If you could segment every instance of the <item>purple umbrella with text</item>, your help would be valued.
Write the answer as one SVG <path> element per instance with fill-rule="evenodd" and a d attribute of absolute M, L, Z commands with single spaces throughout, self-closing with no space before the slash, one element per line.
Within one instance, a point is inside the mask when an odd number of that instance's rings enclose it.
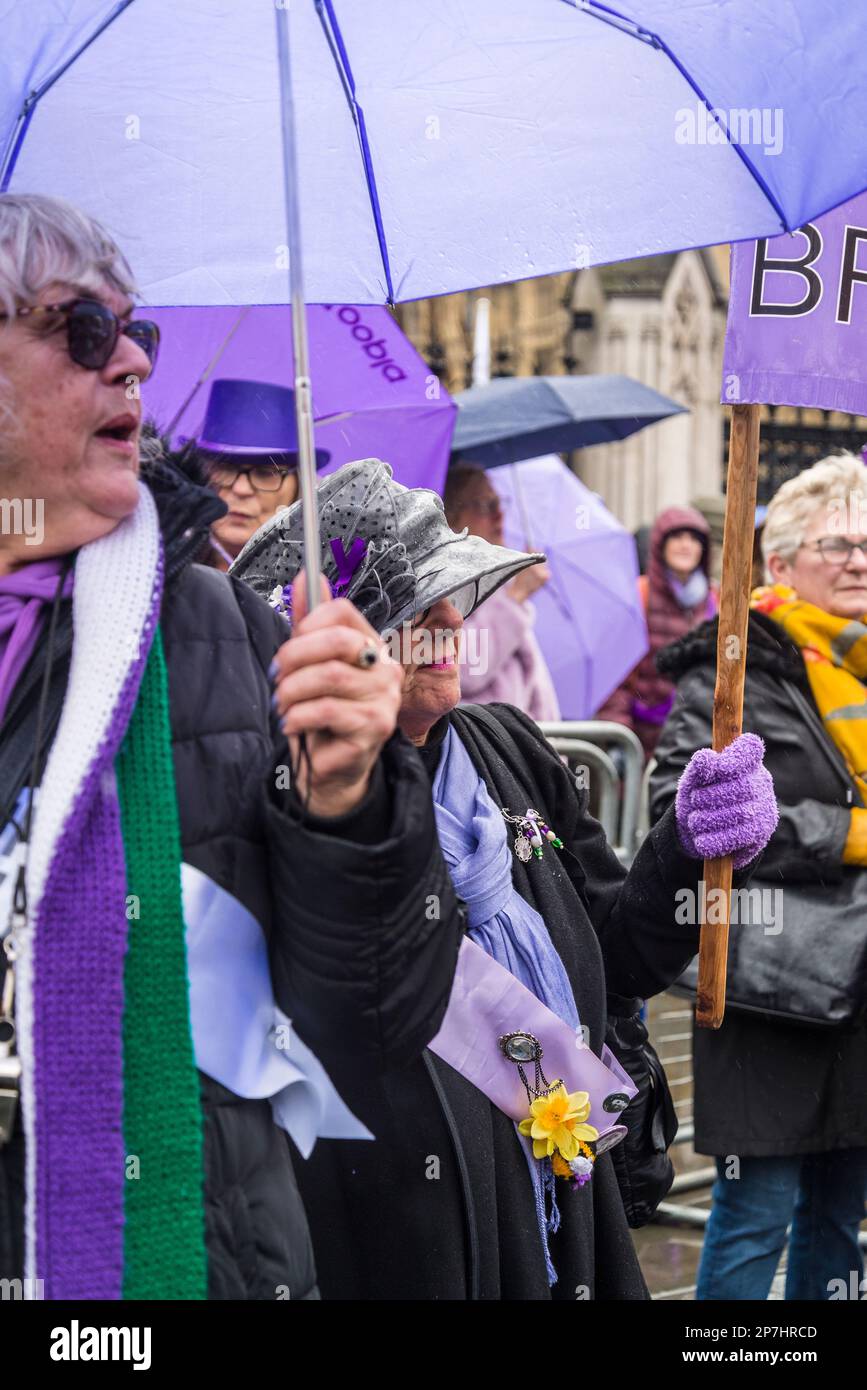
<path fill-rule="evenodd" d="M 353 459 L 376 456 L 392 464 L 396 480 L 409 487 L 424 486 L 440 491 L 447 466 L 455 415 L 452 399 L 403 333 L 391 313 L 381 306 L 308 305 L 313 403 L 317 447 L 331 452 L 326 473 Z M 154 377 L 143 387 L 144 414 L 174 438 L 197 438 L 213 380 L 227 378 L 262 381 L 292 388 L 295 378 L 291 315 L 286 306 L 149 308 L 145 315 L 159 323 L 162 336 L 160 359 Z"/>

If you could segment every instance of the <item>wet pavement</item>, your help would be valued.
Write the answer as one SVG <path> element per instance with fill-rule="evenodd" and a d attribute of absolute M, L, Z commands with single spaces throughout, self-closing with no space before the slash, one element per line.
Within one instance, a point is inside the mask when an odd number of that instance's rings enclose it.
<path fill-rule="evenodd" d="M 688 1000 L 664 993 L 650 1002 L 648 1025 L 652 1040 L 664 1064 L 674 1099 L 680 1126 L 679 1134 L 672 1150 L 676 1176 L 674 1185 L 655 1222 L 633 1234 L 643 1272 L 653 1299 L 683 1301 L 694 1301 L 697 1273 L 703 1239 L 703 1224 L 698 1214 L 710 1212 L 711 1186 L 715 1176 L 712 1158 L 695 1154 L 691 1143 L 693 1098 L 691 1048 L 692 1028 L 692 1006 Z M 784 1254 L 769 1297 L 775 1301 L 783 1298 L 786 1258 Z M 703 1178 L 699 1185 L 691 1186 L 697 1178 Z M 861 1230 L 867 1232 L 867 1219 Z"/>

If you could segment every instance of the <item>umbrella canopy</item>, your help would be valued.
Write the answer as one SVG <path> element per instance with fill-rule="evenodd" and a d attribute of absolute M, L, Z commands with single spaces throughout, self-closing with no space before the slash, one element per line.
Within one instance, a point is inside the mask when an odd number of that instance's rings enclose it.
<path fill-rule="evenodd" d="M 380 306 L 308 305 L 310 356 L 317 447 L 331 452 L 324 473 L 356 458 L 379 457 L 391 464 L 396 479 L 407 487 L 424 486 L 441 492 L 448 459 L 456 406 L 387 310 Z M 295 374 L 291 316 L 283 305 L 243 308 L 165 308 L 146 312 L 160 326 L 162 337 L 157 368 L 142 390 L 144 413 L 164 429 L 174 421 L 173 437 L 198 437 L 212 379 L 229 378 L 263 381 L 292 388 Z M 196 390 L 196 385 L 219 353 L 207 380 Z"/>
<path fill-rule="evenodd" d="M 618 375 L 557 376 L 496 379 L 458 394 L 455 398 L 458 410 L 452 446 L 454 459 L 468 458 L 488 468 L 535 457 L 544 452 L 562 451 L 621 440 L 655 422 L 686 411 L 685 407 L 632 379 Z"/>
<path fill-rule="evenodd" d="M 857 194 L 867 183 L 867 55 L 860 7 L 847 0 L 718 0 L 622 0 L 615 8 L 589 0 L 292 0 L 291 28 L 300 211 L 308 301 L 362 303 L 406 300 L 672 250 L 780 233 Z M 65 0 L 62 6 L 11 0 L 4 6 L 0 76 L 0 177 L 10 189 L 62 194 L 104 221 L 130 256 L 146 300 L 154 305 L 285 302 L 287 235 L 283 188 L 280 87 L 274 5 L 221 0 Z"/>
<path fill-rule="evenodd" d="M 550 670 L 564 719 L 590 719 L 648 650 L 647 630 L 637 586 L 638 566 L 634 539 L 585 485 L 556 457 L 542 457 L 497 472 L 495 482 L 505 510 L 505 542 L 516 549 L 543 549 L 551 568 L 551 580 L 532 597 L 537 616 L 534 631 Z"/>

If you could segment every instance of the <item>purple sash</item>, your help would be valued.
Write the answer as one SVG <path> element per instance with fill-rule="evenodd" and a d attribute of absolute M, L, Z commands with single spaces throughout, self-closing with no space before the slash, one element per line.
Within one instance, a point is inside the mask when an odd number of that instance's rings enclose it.
<path fill-rule="evenodd" d="M 511 1032 L 529 1032 L 541 1042 L 543 1050 L 542 1066 L 549 1084 L 560 1078 L 569 1092 L 587 1091 L 592 1107 L 587 1121 L 601 1132 L 595 1147 L 599 1154 L 625 1137 L 626 1129 L 616 1121 L 638 1089 L 606 1046 L 600 1060 L 577 1034 L 519 981 L 469 938 L 463 939 L 450 1000 L 443 1024 L 429 1048 L 479 1089 L 515 1123 L 529 1115 L 529 1102 L 515 1064 L 505 1057 L 498 1044 L 499 1038 Z"/>

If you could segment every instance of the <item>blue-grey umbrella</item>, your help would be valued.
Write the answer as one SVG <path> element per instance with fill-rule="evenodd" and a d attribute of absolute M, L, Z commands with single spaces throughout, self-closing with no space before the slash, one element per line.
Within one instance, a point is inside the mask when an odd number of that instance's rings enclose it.
<path fill-rule="evenodd" d="M 685 407 L 634 380 L 622 375 L 563 376 L 500 378 L 457 394 L 458 413 L 452 443 L 452 460 L 469 459 L 489 468 L 540 456 L 623 439 L 657 421 L 685 412 Z"/>

